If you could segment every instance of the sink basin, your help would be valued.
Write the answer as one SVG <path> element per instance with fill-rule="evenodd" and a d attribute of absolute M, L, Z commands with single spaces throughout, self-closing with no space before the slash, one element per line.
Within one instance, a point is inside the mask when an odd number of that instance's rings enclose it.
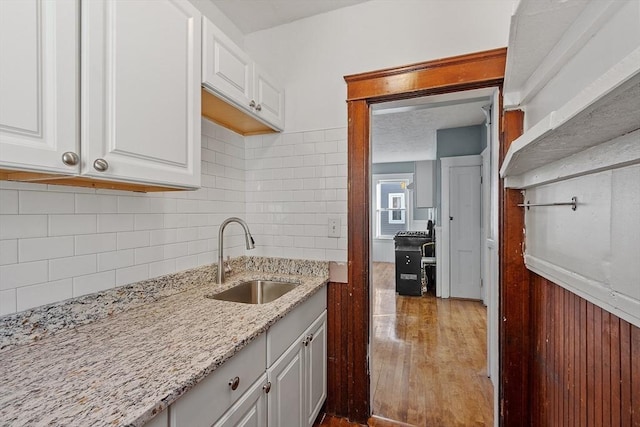
<path fill-rule="evenodd" d="M 261 280 L 253 280 L 251 281 L 243 282 L 225 291 L 212 295 L 207 295 L 208 298 L 224 301 L 235 302 L 250 304 L 262 304 L 274 301 L 295 288 L 298 284 L 288 282 Z"/>

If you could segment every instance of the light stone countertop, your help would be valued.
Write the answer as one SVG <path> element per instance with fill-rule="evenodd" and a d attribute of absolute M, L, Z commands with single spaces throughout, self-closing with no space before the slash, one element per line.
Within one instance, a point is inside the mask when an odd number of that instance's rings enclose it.
<path fill-rule="evenodd" d="M 209 274 L 201 274 L 201 269 L 193 269 L 196 280 L 153 301 L 135 305 L 124 311 L 113 310 L 106 316 L 86 324 L 65 328 L 36 341 L 21 342 L 5 348 L 0 354 L 0 426 L 46 425 L 69 426 L 140 426 L 164 409 L 282 317 L 321 288 L 328 281 L 328 267 L 319 263 L 310 263 L 311 268 L 289 268 L 291 261 L 255 258 L 246 262 L 247 270 L 233 275 L 222 285 L 211 284 Z M 204 296 L 229 288 L 242 281 L 258 278 L 284 280 L 300 283 L 295 289 L 273 302 L 260 305 L 233 303 L 209 299 Z M 285 274 L 294 271 L 301 274 Z"/>

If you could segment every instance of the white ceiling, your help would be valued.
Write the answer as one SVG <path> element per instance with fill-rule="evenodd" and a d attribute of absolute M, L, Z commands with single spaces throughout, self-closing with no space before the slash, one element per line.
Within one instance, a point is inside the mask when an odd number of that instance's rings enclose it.
<path fill-rule="evenodd" d="M 422 99 L 422 103 L 412 100 L 408 100 L 408 105 L 393 103 L 389 106 L 374 109 L 371 124 L 372 162 L 379 163 L 424 160 L 432 160 L 436 158 L 436 130 L 482 124 L 486 121 L 482 108 L 490 103 L 488 98 L 477 98 L 460 101 L 451 101 L 434 103 Z"/>
<path fill-rule="evenodd" d="M 304 18 L 364 2 L 369 0 L 211 0 L 245 35 L 257 31 L 270 28 Z"/>

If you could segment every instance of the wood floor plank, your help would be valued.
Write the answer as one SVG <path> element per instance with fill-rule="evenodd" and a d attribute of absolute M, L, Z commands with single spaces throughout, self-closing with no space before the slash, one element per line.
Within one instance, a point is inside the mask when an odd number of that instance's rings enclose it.
<path fill-rule="evenodd" d="M 439 299 L 432 295 L 421 297 L 399 296 L 395 294 L 395 280 L 394 263 L 374 263 L 373 269 L 372 328 L 372 355 L 371 378 L 373 398 L 372 415 L 416 426 L 476 426 L 493 425 L 493 387 L 486 374 L 486 309 L 481 302 L 450 299 Z"/>

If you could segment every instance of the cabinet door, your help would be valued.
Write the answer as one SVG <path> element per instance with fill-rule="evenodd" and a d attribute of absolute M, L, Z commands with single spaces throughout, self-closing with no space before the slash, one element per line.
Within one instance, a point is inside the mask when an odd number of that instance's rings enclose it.
<path fill-rule="evenodd" d="M 257 116 L 269 123 L 273 127 L 280 130 L 284 130 L 284 92 L 275 82 L 275 80 L 268 76 L 259 66 L 254 64 L 254 96 L 256 104 L 255 111 Z"/>
<path fill-rule="evenodd" d="M 30 0 L 1 0 L 0 5 L 0 167 L 70 174 L 78 174 L 79 166 L 66 166 L 62 160 L 63 153 L 68 151 L 78 153 L 78 63 L 79 29 L 78 20 L 79 6 L 78 1 L 70 0 L 52 1 Z"/>
<path fill-rule="evenodd" d="M 255 101 L 253 97 L 253 64 L 250 58 L 208 19 L 204 19 L 202 83 L 209 88 L 246 110 L 252 112 Z"/>
<path fill-rule="evenodd" d="M 271 389 L 268 400 L 268 426 L 304 426 L 306 422 L 306 413 L 304 407 L 304 384 L 305 380 L 304 361 L 305 346 L 302 339 L 293 343 L 289 348 L 267 371 L 268 379 L 271 384 Z"/>
<path fill-rule="evenodd" d="M 214 427 L 263 427 L 267 425 L 267 400 L 264 388 L 267 382 L 267 377 L 264 373 L 259 380 L 255 382 L 252 386 L 228 411 L 214 425 Z"/>
<path fill-rule="evenodd" d="M 107 0 L 93 0 L 82 3 L 82 97 L 81 101 L 82 133 L 82 174 L 101 179 L 157 184 L 191 188 L 200 186 L 200 110 L 201 14 L 188 0 L 131 0 L 127 1 Z M 94 162 L 99 159 L 106 161 L 101 165 Z"/>
<path fill-rule="evenodd" d="M 310 341 L 306 348 L 305 361 L 305 366 L 307 378 L 306 385 L 306 407 L 307 425 L 312 426 L 326 398 L 327 392 L 326 386 L 327 358 L 326 323 L 326 310 L 311 327 L 309 335 Z"/>

